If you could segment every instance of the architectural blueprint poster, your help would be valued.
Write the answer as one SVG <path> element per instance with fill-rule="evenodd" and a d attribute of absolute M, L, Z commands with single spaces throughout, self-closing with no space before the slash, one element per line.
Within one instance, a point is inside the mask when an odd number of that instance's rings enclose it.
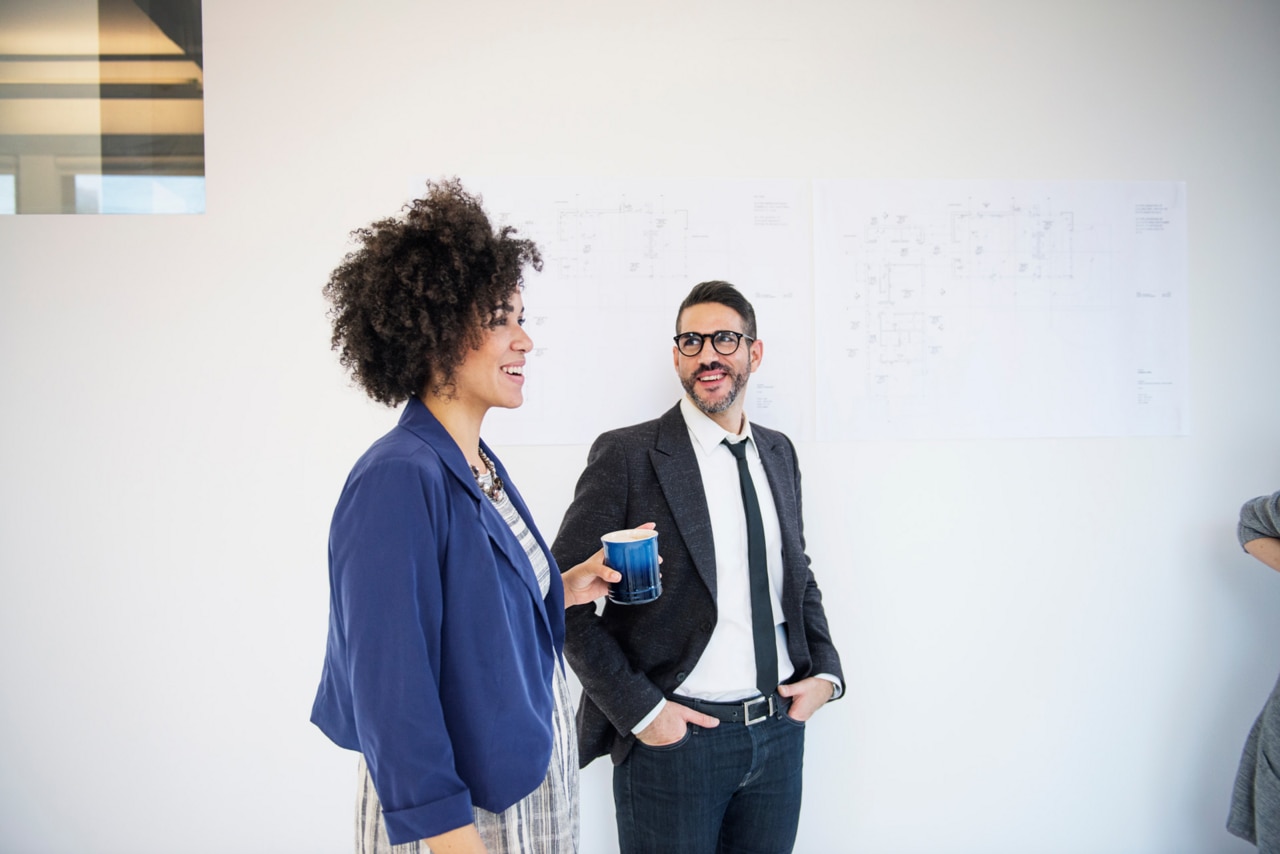
<path fill-rule="evenodd" d="M 1179 435 L 1187 432 L 1187 300 L 1185 184 L 1175 182 L 872 182 L 822 182 L 814 185 L 816 439 L 1114 436 Z"/>
<path fill-rule="evenodd" d="M 588 444 L 604 430 L 654 418 L 682 394 L 671 365 L 675 310 L 693 283 L 724 278 L 740 287 L 756 307 L 765 356 L 748 389 L 747 410 L 752 419 L 804 441 L 935 438 L 1167 436 L 1187 433 L 1187 267 L 1185 185 L 1179 182 L 771 181 L 677 179 L 471 178 L 463 184 L 482 195 L 491 217 L 539 243 L 545 269 L 526 275 L 526 325 L 536 345 L 527 362 L 524 407 L 488 414 L 485 438 L 499 444 Z"/>
<path fill-rule="evenodd" d="M 740 288 L 755 307 L 766 355 L 748 387 L 747 409 L 753 419 L 801 438 L 813 436 L 812 287 L 809 187 L 804 182 L 684 180 L 530 179 L 463 177 L 464 187 L 483 196 L 485 208 L 498 224 L 511 225 L 540 245 L 544 271 L 526 275 L 526 327 L 535 343 L 526 368 L 525 403 L 518 411 L 492 411 L 486 418 L 485 437 L 490 442 L 517 444 L 588 444 L 602 431 L 658 417 L 682 395 L 673 367 L 672 352 L 677 307 L 693 285 L 707 279 L 726 279 Z"/>

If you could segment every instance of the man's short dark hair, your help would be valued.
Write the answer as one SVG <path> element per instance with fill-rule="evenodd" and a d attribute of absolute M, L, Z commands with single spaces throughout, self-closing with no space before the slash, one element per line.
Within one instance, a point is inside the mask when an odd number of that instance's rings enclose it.
<path fill-rule="evenodd" d="M 699 304 L 712 303 L 721 304 L 733 310 L 742 317 L 745 326 L 744 333 L 753 339 L 757 337 L 756 319 L 754 310 L 751 304 L 733 284 L 721 280 L 709 280 L 695 285 L 681 304 L 677 312 L 675 333 L 681 332 L 679 326 L 680 318 L 685 309 Z"/>

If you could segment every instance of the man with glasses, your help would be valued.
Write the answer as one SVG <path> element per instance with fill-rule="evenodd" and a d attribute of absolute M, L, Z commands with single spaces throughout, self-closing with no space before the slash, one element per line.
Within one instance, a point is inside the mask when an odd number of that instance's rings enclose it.
<path fill-rule="evenodd" d="M 566 612 L 566 655 L 584 687 L 578 721 L 581 764 L 608 753 L 614 762 L 615 807 L 622 854 L 790 852 L 795 842 L 800 807 L 805 720 L 843 691 L 843 676 L 804 544 L 799 469 L 793 445 L 785 435 L 749 422 L 744 411 L 746 386 L 764 356 L 752 305 L 727 281 L 696 284 L 678 310 L 672 357 L 686 395 L 657 420 L 605 433 L 595 441 L 552 550 L 560 566 L 576 566 L 596 551 L 603 533 L 654 522 L 660 535 L 663 593 L 655 602 L 639 605 L 579 606 Z"/>

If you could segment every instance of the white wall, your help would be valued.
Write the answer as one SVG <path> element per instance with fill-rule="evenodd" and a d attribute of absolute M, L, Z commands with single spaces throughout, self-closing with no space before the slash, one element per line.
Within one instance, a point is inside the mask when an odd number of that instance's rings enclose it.
<path fill-rule="evenodd" d="M 195 217 L 9 217 L 0 225 L 0 850 L 21 852 L 347 852 L 356 762 L 307 723 L 326 627 L 325 537 L 331 508 L 351 461 L 395 419 L 349 387 L 330 351 L 320 286 L 347 247 L 346 232 L 402 204 L 411 174 L 1186 180 L 1189 192 L 1192 431 L 1186 438 L 803 444 L 809 541 L 851 687 L 811 724 L 800 852 L 1227 852 L 1249 850 L 1222 830 L 1236 759 L 1246 731 L 1280 668 L 1280 581 L 1235 547 L 1234 519 L 1241 500 L 1280 488 L 1276 244 L 1280 228 L 1280 5 L 1268 0 L 899 0 L 691 0 L 332 4 L 222 0 L 205 4 L 208 214 Z M 548 535 L 558 527 L 586 447 L 500 448 Z M 584 774 L 583 854 L 615 851 L 607 766 L 598 762 Z M 603 349 L 588 353 L 624 382 L 638 367 Z M 669 371 L 666 345 L 653 341 L 652 371 Z"/>

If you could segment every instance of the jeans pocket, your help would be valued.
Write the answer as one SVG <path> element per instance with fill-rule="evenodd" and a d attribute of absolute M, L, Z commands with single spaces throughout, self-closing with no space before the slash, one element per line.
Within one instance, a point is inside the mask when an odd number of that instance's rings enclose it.
<path fill-rule="evenodd" d="M 791 717 L 788 712 L 782 712 L 780 715 L 781 719 L 786 722 L 795 727 L 804 729 L 808 721 L 800 721 Z"/>
<path fill-rule="evenodd" d="M 692 736 L 694 725 L 688 724 L 683 736 L 675 742 L 663 745 L 650 745 L 643 742 L 637 738 L 635 741 L 636 748 L 654 752 L 664 752 L 676 750 L 686 744 Z"/>

